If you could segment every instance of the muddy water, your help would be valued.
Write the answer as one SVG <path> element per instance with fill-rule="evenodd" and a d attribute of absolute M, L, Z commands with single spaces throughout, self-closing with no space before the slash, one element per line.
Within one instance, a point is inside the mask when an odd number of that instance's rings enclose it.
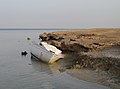
<path fill-rule="evenodd" d="M 31 59 L 31 56 L 29 52 L 29 45 L 27 40 L 27 37 L 34 39 L 38 38 L 39 33 L 42 33 L 46 31 L 42 30 L 5 30 L 7 31 L 1 30 L 0 33 L 0 89 L 110 89 L 104 86 L 94 83 L 86 82 L 87 81 L 80 80 L 71 76 L 65 72 L 63 72 L 61 73 L 58 69 L 58 65 L 59 64 L 55 63 L 51 65 L 48 65 L 42 62 Z M 20 53 L 25 50 L 29 53 L 28 54 L 27 56 L 21 56 Z M 51 29 L 50 31 L 52 31 Z"/>

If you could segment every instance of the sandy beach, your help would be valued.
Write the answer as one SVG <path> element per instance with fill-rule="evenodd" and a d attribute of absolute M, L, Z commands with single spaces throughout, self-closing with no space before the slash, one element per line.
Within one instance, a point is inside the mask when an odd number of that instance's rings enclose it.
<path fill-rule="evenodd" d="M 67 55 L 63 60 L 67 60 L 66 62 L 62 64 L 61 69 L 65 70 L 71 75 L 80 79 L 82 79 L 88 81 L 95 82 L 104 85 L 108 86 L 111 88 L 115 89 L 119 89 L 120 87 L 120 28 L 96 28 L 98 29 L 93 28 L 95 29 L 91 29 L 75 30 L 63 31 L 47 33 L 40 34 L 40 36 L 39 36 L 42 40 L 47 42 L 48 43 L 53 45 L 62 50 L 64 54 L 68 54 Z M 60 63 L 60 61 L 57 62 Z"/>

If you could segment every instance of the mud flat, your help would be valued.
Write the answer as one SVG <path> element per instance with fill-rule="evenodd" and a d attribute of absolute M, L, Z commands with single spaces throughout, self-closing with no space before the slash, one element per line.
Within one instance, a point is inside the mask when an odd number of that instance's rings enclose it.
<path fill-rule="evenodd" d="M 77 30 L 63 31 L 48 33 L 44 33 L 39 36 L 42 40 L 57 47 L 62 50 L 64 54 L 67 54 L 64 60 L 66 60 L 65 64 L 64 62 L 60 63 L 65 66 L 62 66 L 64 70 L 66 69 L 69 74 L 74 75 L 74 76 L 87 81 L 96 82 L 101 84 L 106 85 L 110 87 L 115 89 L 119 89 L 120 87 L 120 28 L 111 28 L 103 29 L 105 28 L 101 28 L 97 29 L 89 29 Z M 59 61 L 58 62 L 59 64 Z M 62 71 L 62 68 L 61 69 Z"/>

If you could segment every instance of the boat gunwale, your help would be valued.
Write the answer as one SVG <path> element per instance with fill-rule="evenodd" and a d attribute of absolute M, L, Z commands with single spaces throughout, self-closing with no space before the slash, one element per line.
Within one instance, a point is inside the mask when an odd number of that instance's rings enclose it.
<path fill-rule="evenodd" d="M 43 49 L 43 48 L 39 46 L 41 45 L 36 44 L 32 45 L 36 48 L 41 50 L 41 48 L 44 52 L 47 51 L 52 54 L 58 56 L 58 55 L 54 53 L 47 50 L 48 49 Z M 39 49 L 39 47 L 40 47 L 40 48 Z"/>

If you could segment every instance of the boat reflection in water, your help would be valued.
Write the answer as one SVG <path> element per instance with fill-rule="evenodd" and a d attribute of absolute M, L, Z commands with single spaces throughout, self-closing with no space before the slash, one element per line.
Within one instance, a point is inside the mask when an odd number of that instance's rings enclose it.
<path fill-rule="evenodd" d="M 44 62 L 39 60 L 33 56 L 31 56 L 31 59 L 32 67 L 37 71 L 49 74 L 50 75 L 55 73 L 59 73 L 57 64 L 56 63 L 48 64 Z"/>

